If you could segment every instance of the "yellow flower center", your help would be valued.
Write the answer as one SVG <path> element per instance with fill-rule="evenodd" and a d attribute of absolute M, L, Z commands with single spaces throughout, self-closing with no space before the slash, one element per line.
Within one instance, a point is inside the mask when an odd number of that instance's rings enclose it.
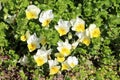
<path fill-rule="evenodd" d="M 62 62 L 66 59 L 65 58 L 63 55 L 59 53 L 60 54 L 56 55 L 57 59 L 58 62 Z"/>
<path fill-rule="evenodd" d="M 61 27 L 58 29 L 58 32 L 60 35 L 61 36 L 66 34 L 67 33 L 65 29 Z"/>
<path fill-rule="evenodd" d="M 74 62 L 70 63 L 70 67 L 72 67 L 72 68 L 76 65 L 73 63 Z"/>
<path fill-rule="evenodd" d="M 52 75 L 58 73 L 59 69 L 59 67 L 55 66 L 53 66 L 50 70 L 50 75 Z"/>
<path fill-rule="evenodd" d="M 90 42 L 90 39 L 85 37 L 82 42 L 83 43 L 88 46 L 89 46 Z"/>
<path fill-rule="evenodd" d="M 62 54 L 65 56 L 68 56 L 70 53 L 70 49 L 69 49 L 65 47 L 63 47 L 60 52 Z"/>
<path fill-rule="evenodd" d="M 75 31 L 79 32 L 83 32 L 85 29 L 84 24 L 77 24 L 75 27 Z"/>
<path fill-rule="evenodd" d="M 23 35 L 20 37 L 21 41 L 26 41 L 27 39 L 25 35 Z"/>
<path fill-rule="evenodd" d="M 68 65 L 64 63 L 62 65 L 62 69 L 60 70 L 68 70 L 69 69 L 69 65 Z"/>
<path fill-rule="evenodd" d="M 42 24 L 43 27 L 44 25 L 44 27 L 49 25 L 50 21 L 52 20 L 48 19 L 46 20 L 44 20 Z"/>
<path fill-rule="evenodd" d="M 27 45 L 30 52 L 34 51 L 36 49 L 36 45 L 32 43 L 31 43 Z"/>
<path fill-rule="evenodd" d="M 44 63 L 44 58 L 40 57 L 36 58 L 35 60 L 37 64 L 37 66 L 42 66 L 45 62 Z"/>
<path fill-rule="evenodd" d="M 36 19 L 37 16 L 36 15 L 34 12 L 26 12 L 26 15 L 27 19 Z"/>
<path fill-rule="evenodd" d="M 99 37 L 100 36 L 100 32 L 99 28 L 95 28 L 92 32 L 92 37 Z"/>

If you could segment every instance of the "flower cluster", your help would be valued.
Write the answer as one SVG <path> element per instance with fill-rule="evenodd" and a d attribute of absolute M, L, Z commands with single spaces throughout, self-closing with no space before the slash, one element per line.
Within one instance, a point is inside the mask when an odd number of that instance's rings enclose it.
<path fill-rule="evenodd" d="M 84 45 L 89 46 L 90 42 L 90 39 L 95 37 L 99 37 L 100 35 L 100 29 L 94 24 L 90 24 L 90 25 L 86 30 L 85 27 L 85 21 L 82 19 L 78 17 L 75 19 L 73 19 L 69 21 L 66 21 L 62 19 L 59 19 L 58 24 L 54 26 L 54 28 L 58 33 L 60 37 L 67 35 L 70 31 L 72 36 L 72 32 L 74 32 L 76 37 L 78 37 L 79 38 L 75 41 L 71 43 L 70 43 L 69 39 L 61 40 L 57 42 L 57 46 L 56 48 L 57 52 L 52 52 L 52 49 L 48 49 L 48 51 L 45 46 L 46 45 L 45 38 L 43 37 L 37 37 L 36 33 L 35 33 L 31 35 L 29 31 L 26 32 L 25 35 L 22 35 L 21 38 L 22 41 L 27 41 L 27 45 L 29 52 L 32 52 L 36 50 L 37 48 L 37 53 L 33 56 L 34 60 L 35 61 L 37 66 L 41 66 L 48 62 L 49 65 L 50 75 L 53 75 L 61 71 L 66 70 L 70 70 L 76 66 L 77 64 L 78 66 L 78 58 L 75 56 L 71 55 L 73 50 L 81 43 L 86 44 Z M 26 16 L 28 20 L 33 19 L 37 19 L 39 15 L 40 14 L 39 20 L 39 21 L 42 25 L 44 29 L 44 27 L 49 27 L 50 22 L 53 20 L 54 16 L 52 10 L 43 11 L 40 13 L 40 11 L 41 11 L 37 6 L 33 5 L 29 5 L 26 10 Z M 27 63 L 25 60 L 27 60 L 27 59 L 24 55 L 24 58 L 20 59 L 19 63 L 20 61 L 23 65 L 24 62 Z M 51 58 L 51 54 L 54 54 L 54 59 Z M 42 46 L 39 45 L 41 44 Z"/>

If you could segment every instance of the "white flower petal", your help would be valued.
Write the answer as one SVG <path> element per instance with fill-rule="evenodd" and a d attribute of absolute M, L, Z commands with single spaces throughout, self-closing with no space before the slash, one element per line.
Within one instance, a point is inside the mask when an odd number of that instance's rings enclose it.
<path fill-rule="evenodd" d="M 96 28 L 96 25 L 94 24 L 90 24 L 89 29 L 88 27 L 89 31 L 91 31 Z"/>
<path fill-rule="evenodd" d="M 57 60 L 48 60 L 49 67 L 51 68 L 52 66 L 56 66 L 58 64 Z"/>
<path fill-rule="evenodd" d="M 28 57 L 24 55 L 24 56 L 19 59 L 18 63 L 20 63 L 22 65 L 26 65 L 28 62 Z"/>
<path fill-rule="evenodd" d="M 71 25 L 74 26 L 76 19 L 71 19 L 73 20 L 70 20 Z"/>

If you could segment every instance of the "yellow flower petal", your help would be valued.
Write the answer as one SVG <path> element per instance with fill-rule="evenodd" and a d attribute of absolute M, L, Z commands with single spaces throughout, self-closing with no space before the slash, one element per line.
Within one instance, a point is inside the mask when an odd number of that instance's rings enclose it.
<path fill-rule="evenodd" d="M 65 56 L 71 55 L 70 54 L 70 49 L 69 49 L 65 47 L 63 47 L 60 52 L 62 54 Z"/>
<path fill-rule="evenodd" d="M 44 20 L 42 24 L 43 27 L 44 25 L 44 27 L 49 25 L 50 21 L 50 19 L 46 19 L 48 20 Z"/>
<path fill-rule="evenodd" d="M 70 67 L 72 67 L 72 68 L 76 65 L 73 63 L 74 62 L 70 63 Z"/>
<path fill-rule="evenodd" d="M 92 37 L 99 37 L 100 36 L 100 32 L 99 28 L 95 28 L 92 32 Z"/>
<path fill-rule="evenodd" d="M 57 59 L 58 62 L 62 62 L 66 59 L 65 58 L 62 54 L 59 53 L 56 55 Z"/>
<path fill-rule="evenodd" d="M 27 39 L 25 35 L 23 35 L 20 37 L 21 41 L 26 41 Z"/>
<path fill-rule="evenodd" d="M 86 37 L 82 40 L 82 43 L 86 44 L 85 45 L 89 46 L 90 42 L 90 39 Z"/>
<path fill-rule="evenodd" d="M 53 75 L 59 72 L 59 67 L 58 66 L 55 66 L 51 67 L 50 71 L 50 75 Z"/>
<path fill-rule="evenodd" d="M 42 66 L 45 62 L 44 63 L 44 58 L 40 57 L 36 58 L 35 60 L 37 64 L 37 66 Z"/>
<path fill-rule="evenodd" d="M 36 15 L 34 12 L 28 12 L 27 10 L 26 15 L 27 19 L 36 19 L 37 16 Z"/>
<path fill-rule="evenodd" d="M 32 43 L 27 45 L 30 52 L 34 51 L 36 49 L 36 45 Z"/>
<path fill-rule="evenodd" d="M 77 24 L 75 27 L 75 31 L 79 32 L 83 32 L 85 29 L 84 24 Z"/>
<path fill-rule="evenodd" d="M 61 36 L 65 35 L 67 33 L 65 29 L 61 27 L 58 29 L 58 32 L 60 35 Z"/>
<path fill-rule="evenodd" d="M 65 63 L 62 63 L 62 69 L 60 70 L 68 70 L 69 69 L 69 65 Z"/>

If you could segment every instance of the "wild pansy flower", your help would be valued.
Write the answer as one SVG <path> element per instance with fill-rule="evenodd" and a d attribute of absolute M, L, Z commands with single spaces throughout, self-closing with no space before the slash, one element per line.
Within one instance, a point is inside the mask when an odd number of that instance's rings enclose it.
<path fill-rule="evenodd" d="M 93 24 L 90 24 L 89 28 L 88 28 L 90 35 L 91 38 L 95 37 L 99 37 L 100 35 L 100 29 L 95 26 L 97 25 Z"/>
<path fill-rule="evenodd" d="M 60 53 L 56 53 L 55 56 L 56 56 L 56 60 L 59 62 L 63 62 L 65 60 L 65 56 L 64 55 Z"/>
<path fill-rule="evenodd" d="M 34 51 L 35 49 L 40 48 L 39 41 L 39 37 L 38 39 L 35 33 L 32 35 L 31 35 L 27 41 L 28 46 L 27 44 L 27 46 L 30 52 Z"/>
<path fill-rule="evenodd" d="M 19 63 L 22 65 L 26 65 L 28 62 L 28 57 L 24 55 L 23 58 L 22 56 L 18 62 Z"/>
<path fill-rule="evenodd" d="M 28 20 L 33 19 L 37 19 L 40 12 L 40 10 L 37 6 L 33 5 L 29 5 L 26 10 L 25 13 L 26 11 L 26 15 L 27 19 L 30 19 Z"/>
<path fill-rule="evenodd" d="M 50 72 L 49 74 L 52 75 L 57 74 L 59 72 L 60 68 L 61 67 L 56 65 L 58 65 L 58 62 L 55 60 L 48 60 L 48 61 Z"/>
<path fill-rule="evenodd" d="M 73 27 L 72 28 L 73 31 L 79 32 L 83 32 L 85 29 L 85 21 L 78 17 L 75 19 L 73 19 L 70 21 Z"/>
<path fill-rule="evenodd" d="M 61 41 L 60 41 L 57 43 L 58 45 L 57 49 L 59 52 L 60 53 L 65 56 L 66 56 L 70 55 L 72 46 L 71 45 L 66 38 L 65 42 Z"/>
<path fill-rule="evenodd" d="M 66 61 L 71 68 L 76 67 L 74 66 L 78 65 L 78 59 L 74 56 L 69 56 Z"/>
<path fill-rule="evenodd" d="M 20 37 L 21 41 L 25 41 L 28 40 L 29 36 L 30 38 L 30 34 L 29 31 L 26 31 L 25 35 L 23 35 Z"/>
<path fill-rule="evenodd" d="M 89 46 L 90 42 L 90 38 L 88 34 L 89 33 L 87 29 L 85 30 L 87 31 L 77 33 L 75 34 L 79 37 L 79 41 L 83 43 L 88 46 Z"/>
<path fill-rule="evenodd" d="M 61 36 L 66 35 L 69 31 L 71 25 L 70 25 L 69 21 L 63 21 L 61 18 L 58 22 L 58 25 L 55 26 L 55 28 L 58 32 L 60 35 Z"/>
<path fill-rule="evenodd" d="M 48 26 L 51 21 L 54 17 L 54 15 L 52 11 L 53 10 L 49 10 L 41 12 L 39 19 L 39 20 L 42 24 L 43 28 L 44 27 Z"/>
<path fill-rule="evenodd" d="M 42 49 L 38 49 L 36 55 L 34 55 L 34 59 L 37 64 L 37 66 L 41 66 L 47 62 L 48 60 L 48 55 L 52 54 L 51 53 L 51 49 L 47 50 L 44 48 L 40 48 Z"/>

